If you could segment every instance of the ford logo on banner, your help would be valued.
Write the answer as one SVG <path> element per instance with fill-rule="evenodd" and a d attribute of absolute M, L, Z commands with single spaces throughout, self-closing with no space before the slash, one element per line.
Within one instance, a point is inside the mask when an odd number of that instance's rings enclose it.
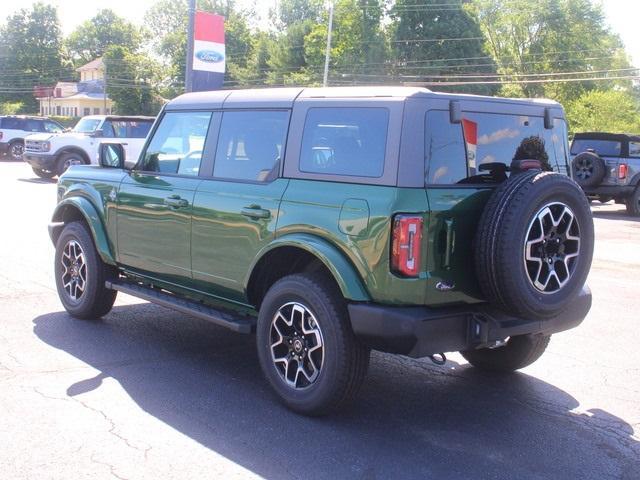
<path fill-rule="evenodd" d="M 218 63 L 224 61 L 224 55 L 214 50 L 201 50 L 195 53 L 196 58 L 203 62 L 210 63 Z"/>

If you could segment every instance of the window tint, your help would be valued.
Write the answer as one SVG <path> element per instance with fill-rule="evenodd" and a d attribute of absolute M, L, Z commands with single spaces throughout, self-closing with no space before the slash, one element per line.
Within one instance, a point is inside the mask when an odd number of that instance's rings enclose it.
<path fill-rule="evenodd" d="M 198 175 L 205 141 L 211 118 L 211 112 L 169 112 L 164 116 L 148 146 L 144 156 L 142 167 L 143 171 L 188 175 Z"/>
<path fill-rule="evenodd" d="M 389 115 L 387 108 L 343 108 L 310 108 L 307 114 L 304 129 L 300 159 L 300 170 L 304 172 L 334 175 L 379 177 L 383 175 Z"/>
<path fill-rule="evenodd" d="M 556 164 L 554 148 L 547 144 L 549 139 L 545 140 L 548 131 L 545 131 L 543 118 L 520 115 L 511 115 L 465 112 L 464 118 L 465 137 L 468 151 L 475 149 L 475 160 L 478 172 L 471 168 L 471 174 L 481 173 L 480 165 L 491 163 L 502 163 L 508 166 L 513 159 L 535 159 L 540 161 L 549 168 Z M 475 135 L 470 135 L 467 131 L 468 126 L 475 129 Z"/>
<path fill-rule="evenodd" d="M 81 118 L 78 122 L 73 129 L 74 132 L 81 133 L 90 133 L 94 132 L 97 128 L 101 121 L 100 119 L 90 118 Z"/>
<path fill-rule="evenodd" d="M 2 126 L 3 128 L 8 129 L 23 130 L 24 128 L 24 124 L 23 120 L 18 118 L 7 117 L 3 119 Z"/>
<path fill-rule="evenodd" d="M 118 138 L 114 130 L 113 124 L 110 120 L 106 120 L 102 125 L 101 129 L 102 129 L 103 134 L 102 132 L 103 137 L 108 138 Z"/>
<path fill-rule="evenodd" d="M 571 149 L 571 154 L 576 155 L 589 149 L 593 150 L 598 154 L 602 156 L 620 156 L 621 154 L 622 145 L 620 141 L 610 140 L 588 139 L 580 138 L 578 139 L 574 139 Z"/>
<path fill-rule="evenodd" d="M 287 130 L 289 113 L 282 111 L 238 111 L 223 113 L 213 172 L 214 177 L 253 181 L 267 181 L 277 176 L 279 163 L 283 153 Z"/>
<path fill-rule="evenodd" d="M 630 142 L 629 145 L 629 156 L 632 157 L 640 157 L 640 142 Z"/>
<path fill-rule="evenodd" d="M 461 124 L 450 124 L 449 111 L 429 111 L 426 116 L 425 151 L 427 171 L 426 184 L 454 184 L 468 177 L 466 154 L 462 128 Z"/>

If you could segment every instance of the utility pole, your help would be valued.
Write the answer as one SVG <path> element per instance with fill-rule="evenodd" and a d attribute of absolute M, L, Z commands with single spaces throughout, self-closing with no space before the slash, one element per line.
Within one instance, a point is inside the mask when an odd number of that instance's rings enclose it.
<path fill-rule="evenodd" d="M 188 20 L 187 43 L 187 52 L 185 78 L 185 92 L 191 92 L 193 89 L 193 80 L 192 76 L 193 68 L 193 42 L 196 4 L 196 0 L 189 0 L 188 9 Z"/>
<path fill-rule="evenodd" d="M 331 41 L 332 32 L 333 14 L 333 0 L 329 3 L 329 22 L 328 27 L 327 40 L 325 60 L 323 82 L 323 86 L 327 88 L 328 82 L 328 73 L 330 57 Z"/>
<path fill-rule="evenodd" d="M 104 86 L 103 105 L 104 112 L 105 116 L 107 113 L 107 66 L 106 61 L 103 56 L 103 61 L 104 71 L 103 76 L 104 74 Z"/>

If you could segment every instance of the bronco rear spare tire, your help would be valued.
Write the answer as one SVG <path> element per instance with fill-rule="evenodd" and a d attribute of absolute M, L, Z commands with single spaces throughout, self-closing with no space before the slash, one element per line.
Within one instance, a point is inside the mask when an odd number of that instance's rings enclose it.
<path fill-rule="evenodd" d="M 583 187 L 590 187 L 598 185 L 603 179 L 606 173 L 606 168 L 603 160 L 594 152 L 587 151 L 579 154 L 574 158 L 572 164 L 573 172 L 573 176 L 578 184 Z"/>
<path fill-rule="evenodd" d="M 594 235 L 593 222 L 588 202 L 580 187 L 568 177 L 551 172 L 528 171 L 521 174 L 513 175 L 494 191 L 481 217 L 475 240 L 475 263 L 480 287 L 487 300 L 508 313 L 532 319 L 545 319 L 560 313 L 577 296 L 584 284 L 592 262 Z"/>

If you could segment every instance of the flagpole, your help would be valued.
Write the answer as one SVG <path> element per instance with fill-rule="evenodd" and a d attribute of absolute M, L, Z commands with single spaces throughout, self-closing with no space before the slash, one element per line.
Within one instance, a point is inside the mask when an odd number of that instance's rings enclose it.
<path fill-rule="evenodd" d="M 196 11 L 196 0 L 189 0 L 188 9 L 188 19 L 187 42 L 186 62 L 185 81 L 185 92 L 191 92 L 193 89 L 193 59 L 194 37 L 195 9 Z"/>

